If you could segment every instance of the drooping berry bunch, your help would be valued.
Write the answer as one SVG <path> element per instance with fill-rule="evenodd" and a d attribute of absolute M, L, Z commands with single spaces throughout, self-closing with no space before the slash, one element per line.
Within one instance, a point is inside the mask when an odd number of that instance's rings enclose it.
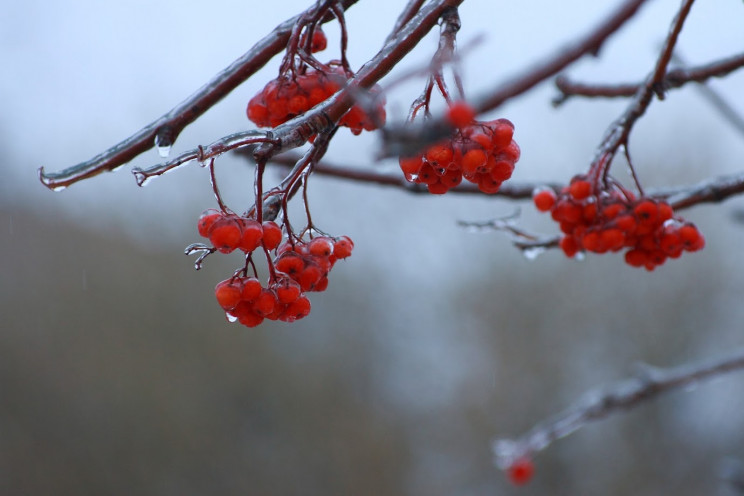
<path fill-rule="evenodd" d="M 288 72 L 271 81 L 249 101 L 247 108 L 247 117 L 259 127 L 275 127 L 307 111 L 339 91 L 347 79 L 347 74 L 341 66 L 332 63 L 328 65 L 326 71 L 321 71 L 311 68 L 305 68 L 304 72 Z M 361 106 L 355 105 L 339 120 L 339 125 L 348 127 L 354 135 L 358 135 L 364 130 L 371 131 L 377 128 L 378 124 L 384 124 L 386 117 L 384 106 L 385 100 L 380 94 L 381 90 L 377 85 L 368 91 L 375 96 L 376 105 L 373 116 L 368 115 Z"/>
<path fill-rule="evenodd" d="M 266 319 L 293 322 L 308 315 L 311 308 L 310 302 L 305 293 L 313 291 L 319 292 L 327 289 L 329 272 L 337 260 L 350 257 L 354 243 L 346 236 L 335 238 L 327 236 L 316 236 L 308 241 L 289 236 L 285 239 L 282 229 L 273 221 L 259 222 L 252 218 L 217 210 L 211 209 L 203 213 L 198 222 L 198 230 L 201 236 L 209 239 L 213 247 L 207 251 L 228 253 L 237 249 L 247 254 L 246 267 L 238 271 L 234 276 L 219 283 L 215 289 L 216 299 L 231 321 L 237 321 L 248 327 L 255 327 Z M 251 254 L 259 247 L 263 248 L 267 256 L 270 274 L 268 282 L 264 287 L 257 277 L 248 277 L 248 270 Z"/>
<path fill-rule="evenodd" d="M 450 112 L 452 124 L 459 125 L 451 137 L 432 146 L 417 156 L 399 159 L 399 163 L 407 181 L 426 185 L 431 194 L 444 194 L 450 189 L 460 184 L 463 178 L 477 185 L 483 193 L 496 193 L 504 181 L 510 178 L 520 155 L 519 145 L 513 140 L 514 126 L 509 120 L 501 119 L 485 122 L 480 122 L 469 119 L 470 122 L 464 121 L 462 112 Z"/>
<path fill-rule="evenodd" d="M 672 207 L 666 202 L 646 197 L 638 197 L 616 184 L 601 189 L 598 182 L 585 175 L 577 175 L 557 195 L 553 190 L 545 188 L 536 190 L 533 194 L 533 200 L 538 210 L 551 213 L 551 217 L 558 223 L 563 234 L 559 243 L 566 256 L 573 257 L 582 250 L 597 253 L 616 252 L 626 249 L 625 260 L 630 266 L 643 267 L 650 271 L 662 264 L 669 258 L 678 258 L 685 251 L 698 251 L 704 247 L 704 239 L 694 224 L 686 221 L 675 214 Z"/>

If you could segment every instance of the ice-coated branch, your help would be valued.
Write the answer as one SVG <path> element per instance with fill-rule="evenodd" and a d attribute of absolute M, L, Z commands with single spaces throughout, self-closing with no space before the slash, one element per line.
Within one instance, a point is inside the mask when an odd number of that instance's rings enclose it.
<path fill-rule="evenodd" d="M 744 66 L 744 54 L 740 54 L 699 66 L 687 68 L 678 68 L 667 72 L 666 76 L 661 82 L 662 87 L 667 90 L 681 87 L 689 83 L 702 83 L 714 77 L 723 77 Z M 643 83 L 608 84 L 591 84 L 572 81 L 564 74 L 555 79 L 555 84 L 560 93 L 553 101 L 556 106 L 562 104 L 571 97 L 576 96 L 591 98 L 601 97 L 606 98 L 631 97 L 635 95 Z"/>
<path fill-rule="evenodd" d="M 697 364 L 689 364 L 667 369 L 643 367 L 637 376 L 607 387 L 601 390 L 588 393 L 573 406 L 554 417 L 538 424 L 523 436 L 515 439 L 496 439 L 492 445 L 497 465 L 501 468 L 509 467 L 515 460 L 525 457 L 529 458 L 555 441 L 571 434 L 590 422 L 599 420 L 615 413 L 633 408 L 662 394 L 694 385 L 702 381 L 724 374 L 744 369 L 744 349 L 740 349 L 728 355 Z"/>
<path fill-rule="evenodd" d="M 496 109 L 510 99 L 528 91 L 543 81 L 555 75 L 587 53 L 597 54 L 603 43 L 636 13 L 646 0 L 626 0 L 618 9 L 614 11 L 602 22 L 588 33 L 561 49 L 544 61 L 532 66 L 513 78 L 495 86 L 495 90 L 475 98 L 471 102 L 475 112 L 479 114 Z M 399 124 L 386 126 L 383 131 L 383 142 L 379 155 L 383 157 L 399 156 L 417 152 L 446 134 L 450 127 L 445 118 L 441 116 L 423 124 L 408 126 Z"/>
<path fill-rule="evenodd" d="M 318 6 L 314 6 L 304 12 L 282 23 L 229 66 L 171 110 L 131 136 L 91 159 L 58 172 L 47 173 L 42 166 L 39 170 L 39 177 L 42 183 L 51 189 L 58 190 L 80 181 L 107 171 L 112 171 L 124 165 L 143 153 L 156 146 L 166 149 L 172 145 L 182 130 L 193 122 L 224 97 L 254 74 L 272 58 L 283 51 L 286 47 L 294 26 L 303 17 L 311 14 Z M 339 0 L 340 8 L 347 9 L 359 0 Z M 323 18 L 323 23 L 333 19 L 333 14 Z"/>
<path fill-rule="evenodd" d="M 652 71 L 641 86 L 640 85 L 633 99 L 623 114 L 610 126 L 598 148 L 591 166 L 603 168 L 606 174 L 617 150 L 622 146 L 627 146 L 629 134 L 637 120 L 644 114 L 651 102 L 655 94 L 660 100 L 664 98 L 665 89 L 663 84 L 666 74 L 666 70 L 672 57 L 677 40 L 694 0 L 684 0 L 672 23 L 671 27 L 662 47 L 660 54 Z"/>

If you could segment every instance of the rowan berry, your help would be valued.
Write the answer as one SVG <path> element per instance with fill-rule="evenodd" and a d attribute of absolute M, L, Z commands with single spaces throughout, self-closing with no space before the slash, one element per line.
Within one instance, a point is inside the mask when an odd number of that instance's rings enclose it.
<path fill-rule="evenodd" d="M 251 302 L 257 299 L 261 293 L 263 288 L 259 280 L 254 277 L 243 279 L 241 297 L 243 301 Z"/>
<path fill-rule="evenodd" d="M 278 302 L 282 304 L 287 304 L 297 300 L 300 296 L 302 291 L 300 285 L 293 280 L 287 277 L 281 277 L 272 286 L 276 294 Z"/>
<path fill-rule="evenodd" d="M 253 219 L 241 218 L 242 226 L 242 236 L 238 248 L 244 252 L 249 253 L 256 249 L 261 243 L 263 235 L 262 225 Z"/>
<path fill-rule="evenodd" d="M 242 227 L 236 215 L 223 215 L 212 223 L 209 233 L 209 238 L 214 247 L 219 251 L 223 253 L 230 253 L 239 246 L 242 236 Z"/>
<path fill-rule="evenodd" d="M 527 484 L 531 479 L 534 473 L 534 465 L 531 459 L 526 457 L 522 457 L 512 462 L 512 464 L 507 469 L 507 473 L 510 481 L 514 484 L 519 486 Z"/>
<path fill-rule="evenodd" d="M 536 207 L 539 211 L 544 212 L 550 211 L 555 204 L 557 196 L 553 190 L 548 188 L 537 188 L 533 193 L 533 201 Z"/>
<path fill-rule="evenodd" d="M 276 294 L 272 290 L 264 288 L 256 299 L 252 303 L 251 307 L 254 313 L 263 317 L 265 317 L 275 311 L 275 308 L 278 303 Z"/>
<path fill-rule="evenodd" d="M 236 307 L 241 300 L 242 288 L 241 282 L 237 279 L 231 279 L 233 278 L 219 282 L 215 288 L 215 295 L 219 305 L 225 310 L 228 311 Z"/>
<path fill-rule="evenodd" d="M 592 186 L 590 182 L 585 180 L 577 180 L 572 182 L 569 188 L 570 195 L 577 200 L 582 200 L 586 198 L 591 194 L 592 190 Z"/>
<path fill-rule="evenodd" d="M 263 235 L 263 246 L 268 250 L 272 250 L 278 247 L 283 237 L 282 231 L 280 227 L 275 222 L 271 221 L 264 221 L 262 225 Z"/>
<path fill-rule="evenodd" d="M 474 121 L 476 114 L 474 110 L 470 105 L 463 101 L 452 102 L 448 108 L 446 114 L 447 120 L 454 126 L 458 128 L 464 127 L 470 124 Z"/>
<path fill-rule="evenodd" d="M 329 238 L 324 236 L 320 236 L 313 239 L 308 245 L 308 251 L 310 254 L 322 257 L 328 257 L 332 254 L 334 249 L 334 245 L 333 241 Z"/>
<path fill-rule="evenodd" d="M 286 322 L 293 322 L 302 318 L 308 315 L 311 309 L 311 304 L 309 300 L 306 296 L 302 295 L 298 299 L 287 305 L 279 319 Z"/>
<path fill-rule="evenodd" d="M 200 235 L 205 238 L 209 238 L 209 232 L 212 226 L 216 220 L 220 218 L 223 214 L 219 211 L 214 209 L 208 209 L 203 212 L 199 218 L 197 227 Z"/>
<path fill-rule="evenodd" d="M 351 239 L 347 236 L 341 236 L 335 239 L 333 254 L 339 259 L 343 259 L 348 257 L 351 255 L 354 245 Z"/>

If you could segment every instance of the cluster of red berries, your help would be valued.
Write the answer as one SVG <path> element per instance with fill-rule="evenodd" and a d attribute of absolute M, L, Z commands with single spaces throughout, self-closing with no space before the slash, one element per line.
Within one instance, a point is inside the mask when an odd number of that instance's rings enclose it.
<path fill-rule="evenodd" d="M 292 73 L 281 75 L 276 79 L 271 81 L 248 102 L 247 117 L 259 127 L 275 127 L 296 116 L 304 113 L 325 100 L 341 89 L 347 77 L 343 69 L 337 65 L 330 65 L 328 72 L 321 72 L 308 67 L 304 73 Z M 339 121 L 339 125 L 349 127 L 353 134 L 358 135 L 364 130 L 371 131 L 377 128 L 377 124 L 384 124 L 386 117 L 384 106 L 385 101 L 379 94 L 382 90 L 376 85 L 369 92 L 374 95 L 378 103 L 374 110 L 375 115 L 370 116 L 358 105 L 353 106 Z"/>
<path fill-rule="evenodd" d="M 669 258 L 677 258 L 685 251 L 698 251 L 704 247 L 704 238 L 694 225 L 675 215 L 671 206 L 665 202 L 644 197 L 636 198 L 632 193 L 618 188 L 600 189 L 586 175 L 574 176 L 568 187 L 563 188 L 558 195 L 551 189 L 538 189 L 533 195 L 533 200 L 538 210 L 545 212 L 550 211 L 553 220 L 559 223 L 563 235 L 559 244 L 566 255 L 572 257 L 582 250 L 597 253 L 616 252 L 627 248 L 624 259 L 630 266 L 643 267 L 650 271 L 662 264 Z"/>
<path fill-rule="evenodd" d="M 209 209 L 200 216 L 198 223 L 198 231 L 201 236 L 209 239 L 215 249 L 223 253 L 229 253 L 238 249 L 248 254 L 260 246 L 268 250 L 272 250 L 278 247 L 283 237 L 281 228 L 274 221 L 267 221 L 260 223 L 254 219 L 239 216 L 233 213 L 228 213 L 213 209 Z"/>
<path fill-rule="evenodd" d="M 211 209 L 204 212 L 198 222 L 198 232 L 204 237 L 209 239 L 215 250 L 226 254 L 237 249 L 249 254 L 261 245 L 266 251 L 275 250 L 276 255 L 273 260 L 269 259 L 272 275 L 266 288 L 256 277 L 236 275 L 217 284 L 215 291 L 217 301 L 231 321 L 237 321 L 248 327 L 255 327 L 266 319 L 293 322 L 309 314 L 311 307 L 310 302 L 305 293 L 312 291 L 324 291 L 328 285 L 328 274 L 336 261 L 350 256 L 354 245 L 350 238 L 343 236 L 336 238 L 325 236 L 316 236 L 307 242 L 300 240 L 282 242 L 283 236 L 281 228 L 272 220 L 260 223 L 253 219 Z"/>
<path fill-rule="evenodd" d="M 407 181 L 426 185 L 431 194 L 444 194 L 450 189 L 460 184 L 463 178 L 477 185 L 482 192 L 491 194 L 498 191 L 503 181 L 509 179 L 520 156 L 520 148 L 513 139 L 514 127 L 510 121 L 502 119 L 486 122 L 478 122 L 471 119 L 464 123 L 459 112 L 451 113 L 454 118 L 449 119 L 455 124 L 460 124 L 451 138 L 433 145 L 419 155 L 398 160 Z"/>

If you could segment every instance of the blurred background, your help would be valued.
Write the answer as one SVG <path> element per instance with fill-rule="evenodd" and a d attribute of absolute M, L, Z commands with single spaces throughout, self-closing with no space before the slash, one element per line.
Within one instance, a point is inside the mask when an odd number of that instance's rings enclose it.
<path fill-rule="evenodd" d="M 735 494 L 720 482 L 720 464 L 744 458 L 744 376 L 735 374 L 674 394 L 589 426 L 538 455 L 536 477 L 526 488 L 513 488 L 492 462 L 491 440 L 521 434 L 537 422 L 565 408 L 587 391 L 630 376 L 639 362 L 665 367 L 715 356 L 742 345 L 744 281 L 742 198 L 684 211 L 706 236 L 707 247 L 649 273 L 626 266 L 619 256 L 590 256 L 578 263 L 554 251 L 528 261 L 502 233 L 464 230 L 455 221 L 492 219 L 522 209 L 521 225 L 534 232 L 555 233 L 557 228 L 528 205 L 484 197 L 422 197 L 397 190 L 318 177 L 309 185 L 313 219 L 328 233 L 349 235 L 357 244 L 352 258 L 335 266 L 327 292 L 313 295 L 311 316 L 294 324 L 268 323 L 252 330 L 226 322 L 213 297 L 213 287 L 241 264 L 239 255 L 211 257 L 198 273 L 182 248 L 197 240 L 196 221 L 202 210 L 215 206 L 206 171 L 192 164 L 138 189 L 127 167 L 53 194 L 36 180 L 39 165 L 53 172 L 95 156 L 172 108 L 282 21 L 308 7 L 309 1 L 255 2 L 216 0 L 208 5 L 162 0 L 115 2 L 31 0 L 4 4 L 0 25 L 2 76 L 0 217 L 0 494 L 276 495 L 351 494 L 461 495 L 524 494 L 684 495 Z M 551 54 L 606 16 L 617 2 L 491 2 L 471 0 L 461 7 L 462 76 L 469 95 L 481 93 Z M 741 170 L 744 138 L 690 85 L 653 104 L 631 134 L 631 152 L 642 180 L 647 187 L 682 185 Z M 514 180 L 564 181 L 585 169 L 605 129 L 626 107 L 623 101 L 573 99 L 557 110 L 549 105 L 555 89 L 549 81 L 484 118 L 508 117 L 523 152 Z M 649 73 L 679 1 L 655 0 L 606 44 L 599 59 L 584 58 L 568 73 L 579 80 L 633 83 Z M 679 53 L 693 65 L 741 52 L 744 9 L 738 0 L 695 4 L 679 43 Z M 248 126 L 244 105 L 278 71 L 278 58 L 181 134 L 172 152 L 178 153 Z M 357 68 L 379 50 L 403 2 L 361 1 L 348 11 L 350 61 Z M 341 129 L 327 155 L 332 162 L 393 172 L 397 162 L 375 160 L 376 136 L 353 137 Z M 225 156 L 216 170 L 227 202 L 237 212 L 250 206 L 252 170 L 244 161 Z M 414 78 L 388 92 L 388 118 L 401 120 L 425 82 Z M 709 84 L 744 115 L 743 73 Z M 386 81 L 426 63 L 437 46 L 433 32 Z M 338 25 L 329 25 L 327 58 L 337 57 Z M 144 167 L 161 161 L 154 150 L 131 163 Z"/>

